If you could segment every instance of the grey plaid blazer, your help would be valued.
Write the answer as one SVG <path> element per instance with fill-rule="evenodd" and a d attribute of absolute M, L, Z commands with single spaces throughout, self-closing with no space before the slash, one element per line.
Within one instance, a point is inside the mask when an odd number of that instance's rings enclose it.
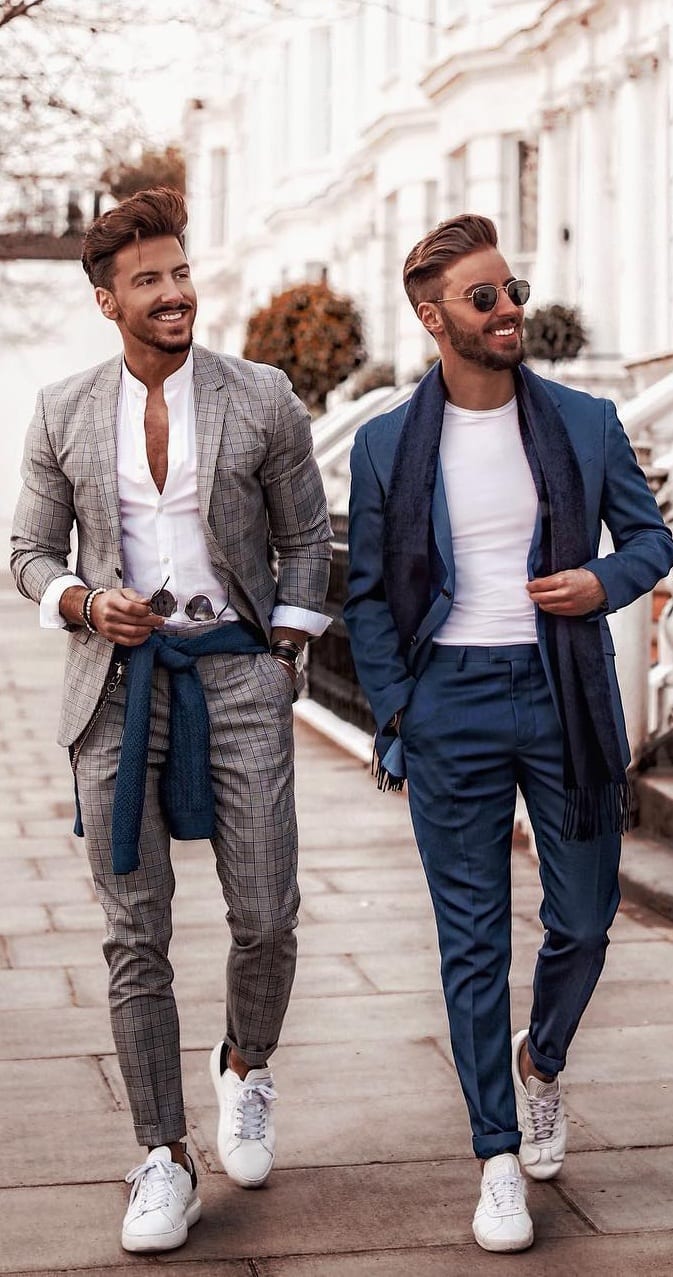
<path fill-rule="evenodd" d="M 259 624 L 269 635 L 272 608 L 280 603 L 321 611 L 328 582 L 331 534 L 322 482 L 312 451 L 310 416 L 279 369 L 213 353 L 194 345 L 194 373 L 198 494 L 203 526 L 213 568 L 241 616 Z M 88 586 L 110 588 L 123 586 L 120 514 L 117 489 L 116 422 L 122 356 L 41 390 L 27 437 L 22 468 L 23 483 L 12 530 L 11 567 L 20 592 L 38 602 L 49 584 L 67 570 L 73 524 L 77 531 L 77 573 Z M 112 646 L 103 638 L 78 627 L 70 632 L 58 742 L 70 745 L 87 725 L 103 689 L 112 656 Z M 278 554 L 277 580 L 268 564 L 268 535 Z"/>

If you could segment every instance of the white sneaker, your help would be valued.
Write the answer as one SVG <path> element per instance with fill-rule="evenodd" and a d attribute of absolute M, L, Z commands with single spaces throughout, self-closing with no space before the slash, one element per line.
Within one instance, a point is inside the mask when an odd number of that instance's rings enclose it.
<path fill-rule="evenodd" d="M 535 1180 L 546 1180 L 555 1177 L 562 1168 L 567 1143 L 567 1121 L 558 1077 L 551 1082 L 545 1082 L 533 1076 L 525 1084 L 520 1072 L 519 1058 L 521 1049 L 528 1036 L 526 1030 L 522 1030 L 512 1038 L 512 1069 L 518 1122 L 522 1133 L 522 1139 L 519 1155 L 521 1164 L 528 1175 Z"/>
<path fill-rule="evenodd" d="M 220 1066 L 222 1046 L 221 1042 L 210 1053 L 210 1074 L 219 1104 L 220 1112 L 217 1135 L 217 1148 L 224 1169 L 233 1180 L 244 1188 L 256 1188 L 264 1184 L 273 1166 L 275 1155 L 275 1133 L 272 1114 L 272 1105 L 277 1096 L 269 1068 L 250 1069 L 245 1079 L 241 1079 L 234 1071 L 228 1068 L 221 1075 Z"/>
<path fill-rule="evenodd" d="M 129 1205 L 122 1226 L 122 1246 L 128 1251 L 137 1252 L 167 1250 L 181 1246 L 187 1239 L 189 1227 L 201 1217 L 201 1203 L 196 1190 L 196 1176 L 192 1166 L 191 1173 L 173 1161 L 168 1147 L 157 1147 L 150 1152 L 145 1162 L 126 1175 L 126 1182 L 133 1185 Z"/>
<path fill-rule="evenodd" d="M 527 1208 L 525 1182 L 516 1156 L 510 1152 L 486 1159 L 482 1176 L 481 1194 L 473 1220 L 473 1234 L 480 1247 L 490 1252 L 514 1252 L 526 1249 L 532 1245 L 534 1237 L 532 1221 Z"/>

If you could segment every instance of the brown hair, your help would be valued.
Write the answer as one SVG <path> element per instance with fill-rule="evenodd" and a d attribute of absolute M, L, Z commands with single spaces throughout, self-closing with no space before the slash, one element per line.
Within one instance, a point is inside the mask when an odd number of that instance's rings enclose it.
<path fill-rule="evenodd" d="M 114 277 L 114 257 L 119 250 L 134 241 L 165 236 L 175 237 L 184 249 L 184 234 L 188 219 L 187 208 L 183 197 L 177 190 L 170 188 L 157 188 L 136 193 L 95 219 L 85 234 L 82 255 L 82 266 L 93 286 L 111 289 Z"/>
<path fill-rule="evenodd" d="M 448 265 L 453 261 L 485 247 L 497 247 L 497 233 L 495 225 L 489 218 L 474 214 L 462 214 L 441 223 L 414 246 L 408 255 L 403 268 L 403 282 L 408 297 L 415 311 L 422 300 L 431 300 L 432 289 L 429 285 L 435 285 Z"/>

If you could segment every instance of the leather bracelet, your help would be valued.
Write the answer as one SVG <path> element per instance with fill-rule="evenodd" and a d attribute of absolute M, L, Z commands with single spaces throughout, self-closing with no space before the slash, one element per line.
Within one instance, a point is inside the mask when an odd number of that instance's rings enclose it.
<path fill-rule="evenodd" d="M 89 633 L 98 633 L 97 629 L 93 623 L 91 615 L 91 610 L 94 598 L 106 592 L 102 586 L 89 591 L 85 596 L 82 603 L 81 613 L 83 622 Z"/>

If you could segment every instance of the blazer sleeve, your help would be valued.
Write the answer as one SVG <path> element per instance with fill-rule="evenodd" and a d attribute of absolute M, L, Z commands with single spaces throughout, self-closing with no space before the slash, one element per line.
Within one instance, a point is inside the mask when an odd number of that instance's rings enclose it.
<path fill-rule="evenodd" d="M 319 469 L 313 455 L 310 416 L 304 405 L 293 393 L 288 378 L 278 370 L 275 385 L 274 418 L 268 449 L 260 474 L 268 514 L 271 539 L 278 556 L 278 580 L 275 606 L 284 605 L 320 612 L 323 607 L 328 585 L 331 554 L 331 531 L 324 489 Z"/>
<path fill-rule="evenodd" d="M 372 461 L 367 443 L 366 426 L 357 432 L 351 455 L 351 490 L 349 514 L 349 593 L 344 609 L 344 618 L 349 634 L 352 654 L 358 677 L 368 699 L 379 730 L 384 728 L 396 712 L 407 705 L 417 681 L 410 674 L 400 650 L 398 635 L 385 596 L 383 581 L 383 521 L 385 493 Z"/>
<path fill-rule="evenodd" d="M 613 539 L 614 551 L 605 557 L 595 558 L 584 565 L 598 577 L 606 592 L 608 613 L 623 608 L 648 591 L 669 572 L 673 563 L 673 538 L 663 519 L 613 404 L 605 400 L 604 465 L 604 482 L 600 514 Z"/>
<path fill-rule="evenodd" d="M 70 536 L 75 519 L 72 486 L 60 467 L 50 439 L 45 412 L 43 392 L 40 392 L 26 438 L 21 473 L 23 482 L 14 518 L 11 536 L 10 566 L 19 591 L 38 603 L 51 582 L 69 571 Z"/>

